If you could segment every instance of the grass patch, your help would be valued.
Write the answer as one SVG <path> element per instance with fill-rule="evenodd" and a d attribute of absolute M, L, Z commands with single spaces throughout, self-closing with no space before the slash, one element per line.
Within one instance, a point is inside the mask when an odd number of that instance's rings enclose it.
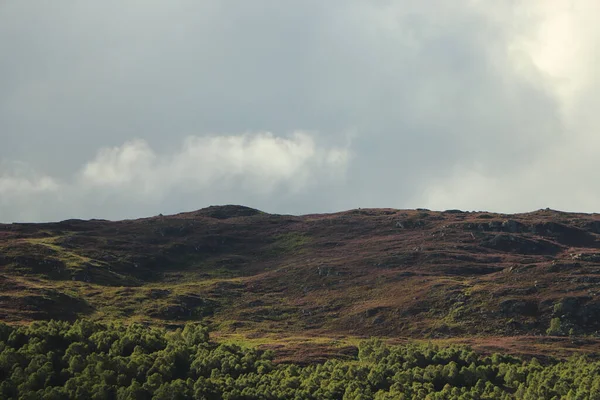
<path fill-rule="evenodd" d="M 69 268 L 78 268 L 85 264 L 97 265 L 98 263 L 94 260 L 90 258 L 65 249 L 55 242 L 62 237 L 57 237 L 24 239 L 26 242 L 31 244 L 45 247 L 55 252 L 55 257 L 62 262 Z"/>
<path fill-rule="evenodd" d="M 271 248 L 271 253 L 276 254 L 298 253 L 306 251 L 308 249 L 306 248 L 312 241 L 312 239 L 304 234 L 299 232 L 290 232 L 288 233 L 282 234 L 274 236 L 275 241 Z"/>

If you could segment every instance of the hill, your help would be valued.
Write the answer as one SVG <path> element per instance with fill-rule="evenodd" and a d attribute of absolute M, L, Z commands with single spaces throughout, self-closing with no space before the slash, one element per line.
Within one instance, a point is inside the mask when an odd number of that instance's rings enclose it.
<path fill-rule="evenodd" d="M 73 320 L 84 317 L 107 321 L 143 322 L 170 327 L 201 319 L 225 340 L 249 340 L 267 346 L 304 351 L 301 357 L 341 351 L 356 337 L 380 336 L 403 342 L 406 338 L 461 342 L 490 349 L 498 348 L 510 352 L 545 354 L 597 348 L 600 326 L 600 215 L 567 213 L 547 209 L 530 213 L 510 215 L 482 212 L 376 209 L 361 209 L 329 214 L 295 216 L 270 214 L 242 206 L 216 206 L 189 213 L 124 221 L 70 220 L 54 223 L 0 225 L 0 319 L 13 325 L 47 319 Z"/>

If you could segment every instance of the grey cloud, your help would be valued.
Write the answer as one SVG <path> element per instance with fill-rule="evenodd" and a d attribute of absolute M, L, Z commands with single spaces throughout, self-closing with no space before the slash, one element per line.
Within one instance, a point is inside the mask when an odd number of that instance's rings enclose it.
<path fill-rule="evenodd" d="M 55 204 L 55 211 L 38 210 L 36 203 L 17 202 L 4 191 L 4 209 L 0 219 L 28 218 L 43 219 L 76 216 L 112 217 L 193 209 L 220 202 L 245 203 L 270 211 L 297 213 L 328 211 L 367 206 L 456 208 L 462 206 L 510 211 L 539 203 L 500 201 L 501 194 L 465 199 L 462 185 L 484 185 L 490 193 L 528 185 L 514 181 L 540 175 L 549 161 L 547 156 L 575 130 L 564 113 L 564 103 L 552 77 L 537 63 L 532 49 L 522 44 L 539 43 L 539 28 L 549 18 L 545 12 L 547 2 L 531 1 L 524 6 L 508 3 L 436 0 L 429 2 L 289 1 L 108 1 L 102 2 L 9 2 L 0 4 L 0 51 L 9 55 L 0 65 L 0 160 L 20 161 L 58 185 L 68 185 L 71 194 Z M 161 174 L 155 160 L 177 166 L 173 154 L 185 158 L 185 138 L 238 137 L 244 132 L 274 132 L 286 141 L 288 132 L 313 131 L 310 137 L 318 153 L 339 149 L 352 154 L 344 166 L 345 174 L 321 179 L 313 167 L 304 168 L 293 177 L 304 176 L 311 184 L 295 190 L 280 185 L 290 177 L 282 177 L 271 196 L 262 196 L 254 179 L 270 177 L 268 169 L 255 173 L 245 186 L 238 176 L 229 187 L 219 187 L 219 180 L 192 190 L 185 179 L 151 181 L 170 188 L 178 196 L 149 196 L 143 210 L 135 206 L 135 191 L 149 184 L 146 175 L 138 175 L 126 186 L 95 188 L 96 193 L 118 193 L 118 202 L 112 196 L 86 196 L 85 185 L 76 184 L 101 149 L 122 148 L 136 138 L 147 145 L 150 169 Z M 34 188 L 37 181 L 30 174 L 25 176 Z M 234 164 L 223 162 L 220 168 L 234 168 Z M 587 129 L 596 125 L 593 115 Z M 546 184 L 540 190 L 551 194 Z"/>

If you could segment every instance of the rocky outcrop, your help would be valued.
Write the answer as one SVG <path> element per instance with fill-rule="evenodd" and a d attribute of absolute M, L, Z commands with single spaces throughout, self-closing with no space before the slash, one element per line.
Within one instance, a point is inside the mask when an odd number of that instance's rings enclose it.
<path fill-rule="evenodd" d="M 499 305 L 500 309 L 502 313 L 510 317 L 521 316 L 537 316 L 539 313 L 539 309 L 538 304 L 535 300 L 521 299 L 509 299 L 502 301 Z"/>
<path fill-rule="evenodd" d="M 528 255 L 553 255 L 557 253 L 561 250 L 560 246 L 549 241 L 541 239 L 537 240 L 511 234 L 499 234 L 485 241 L 481 245 L 488 248 L 500 251 L 516 253 Z"/>
<path fill-rule="evenodd" d="M 562 244 L 572 246 L 587 246 L 593 244 L 596 240 L 595 236 L 584 230 L 573 226 L 569 226 L 559 223 L 549 221 L 532 225 L 530 229 L 531 232 L 537 235 L 553 238 L 556 241 Z"/>
<path fill-rule="evenodd" d="M 567 297 L 560 300 L 554 307 L 554 316 L 560 318 L 562 322 L 565 322 L 573 325 L 579 328 L 580 330 L 589 331 L 596 329 L 600 329 L 600 301 L 597 299 L 590 296 L 578 296 L 576 297 Z"/>

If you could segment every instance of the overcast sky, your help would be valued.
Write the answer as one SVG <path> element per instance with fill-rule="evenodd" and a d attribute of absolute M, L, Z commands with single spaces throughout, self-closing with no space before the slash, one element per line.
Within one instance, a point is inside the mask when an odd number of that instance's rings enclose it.
<path fill-rule="evenodd" d="M 46 221 L 73 218 L 121 219 L 189 211 L 216 204 L 243 204 L 269 212 L 299 214 L 371 207 L 451 209 L 521 212 L 544 208 L 591 212 L 600 211 L 600 68 L 599 1 L 537 0 L 513 1 L 455 0 L 340 1 L 220 0 L 57 1 L 9 0 L 0 4 L 0 221 Z"/>

